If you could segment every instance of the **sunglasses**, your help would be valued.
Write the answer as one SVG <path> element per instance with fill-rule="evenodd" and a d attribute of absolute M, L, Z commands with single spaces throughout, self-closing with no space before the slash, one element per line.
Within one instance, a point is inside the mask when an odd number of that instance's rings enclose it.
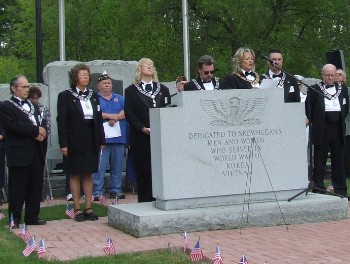
<path fill-rule="evenodd" d="M 210 74 L 214 74 L 215 71 L 204 71 L 203 70 L 204 74 L 208 75 L 210 72 Z"/>

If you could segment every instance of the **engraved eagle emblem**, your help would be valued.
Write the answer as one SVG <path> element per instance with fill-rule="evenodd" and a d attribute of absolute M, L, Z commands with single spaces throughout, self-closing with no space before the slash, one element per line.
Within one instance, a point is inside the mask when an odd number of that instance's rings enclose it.
<path fill-rule="evenodd" d="M 207 100 L 200 100 L 201 105 L 204 111 L 214 120 L 209 122 L 211 126 L 247 126 L 260 124 L 261 120 L 258 118 L 261 114 L 265 108 L 268 101 L 268 97 L 260 98 L 255 98 L 241 99 L 237 97 L 233 97 L 229 99 Z"/>

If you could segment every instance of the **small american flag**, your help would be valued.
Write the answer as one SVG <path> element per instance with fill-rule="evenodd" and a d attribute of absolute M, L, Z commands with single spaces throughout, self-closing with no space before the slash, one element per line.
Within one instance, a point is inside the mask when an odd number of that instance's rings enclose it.
<path fill-rule="evenodd" d="M 39 247 L 37 253 L 38 257 L 40 258 L 44 257 L 46 251 L 45 246 L 44 240 L 42 238 L 39 243 Z"/>
<path fill-rule="evenodd" d="M 214 258 L 213 260 L 213 264 L 220 264 L 224 263 L 224 261 L 222 257 L 221 258 L 221 254 L 220 250 L 219 245 L 217 245 Z"/>
<path fill-rule="evenodd" d="M 102 206 L 103 205 L 106 203 L 106 199 L 105 196 L 101 195 L 100 197 L 99 195 L 99 202 Z"/>
<path fill-rule="evenodd" d="M 248 264 L 248 261 L 244 254 L 243 255 L 240 261 L 239 260 L 239 264 Z"/>
<path fill-rule="evenodd" d="M 13 217 L 13 215 L 11 212 L 10 219 L 10 224 L 9 225 L 11 231 L 13 229 L 15 225 Z"/>
<path fill-rule="evenodd" d="M 116 254 L 115 248 L 111 238 L 109 237 L 107 240 L 106 244 L 103 249 L 104 251 L 107 255 L 111 255 Z"/>
<path fill-rule="evenodd" d="M 31 234 L 30 234 L 26 225 L 24 223 L 23 225 L 19 234 L 19 235 L 23 240 L 31 238 Z"/>
<path fill-rule="evenodd" d="M 198 241 L 195 246 L 193 250 L 191 251 L 190 255 L 191 261 L 198 261 L 202 259 L 203 257 L 203 255 L 202 250 L 201 250 L 199 241 Z"/>
<path fill-rule="evenodd" d="M 72 219 L 74 219 L 75 215 L 73 207 L 70 205 L 68 203 L 66 209 L 65 214 Z"/>
<path fill-rule="evenodd" d="M 36 247 L 34 237 L 31 237 L 28 242 L 26 247 L 23 251 L 23 255 L 27 257 L 34 251 Z"/>
<path fill-rule="evenodd" d="M 184 246 L 183 247 L 184 251 L 186 251 L 189 241 L 188 242 L 188 237 L 186 231 L 185 232 L 183 236 L 184 242 Z"/>
<path fill-rule="evenodd" d="M 4 219 L 5 217 L 5 216 L 2 212 L 1 210 L 0 213 L 0 220 Z"/>

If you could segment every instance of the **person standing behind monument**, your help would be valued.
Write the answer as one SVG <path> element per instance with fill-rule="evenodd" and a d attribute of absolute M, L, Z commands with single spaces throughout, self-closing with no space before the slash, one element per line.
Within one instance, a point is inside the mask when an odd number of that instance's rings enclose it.
<path fill-rule="evenodd" d="M 8 184 L 9 198 L 9 218 L 12 213 L 15 226 L 18 229 L 21 219 L 22 210 L 25 203 L 25 213 L 24 222 L 28 225 L 43 225 L 47 222 L 39 218 L 41 197 L 43 185 L 43 174 L 45 157 L 43 152 L 42 143 L 47 134 L 45 120 L 42 119 L 38 108 L 28 100 L 29 86 L 28 81 L 24 75 L 14 76 L 10 83 L 10 90 L 12 97 L 8 100 L 0 104 L 0 119 L 6 135 L 6 150 L 7 164 L 9 171 L 9 180 Z"/>
<path fill-rule="evenodd" d="M 124 158 L 126 139 L 126 124 L 124 112 L 124 99 L 121 95 L 113 93 L 112 88 L 112 81 L 106 72 L 105 72 L 98 77 L 98 83 L 99 97 L 101 108 L 106 141 L 106 145 L 102 152 L 100 163 L 99 171 L 93 175 L 94 185 L 93 196 L 94 194 L 94 201 L 98 201 L 104 193 L 103 186 L 105 173 L 109 163 L 110 168 L 109 197 L 112 198 L 124 199 L 126 195 L 122 193 L 121 183 L 122 175 L 122 169 Z"/>
<path fill-rule="evenodd" d="M 255 72 L 255 54 L 252 49 L 240 47 L 236 52 L 233 59 L 233 73 L 227 76 L 223 82 L 223 85 L 222 89 L 246 89 L 259 88 L 259 83 L 260 79 L 259 74 Z"/>
<path fill-rule="evenodd" d="M 2 191 L 3 188 L 5 183 L 5 136 L 4 131 L 0 122 L 0 206 L 3 204 L 4 200 L 3 194 Z"/>
<path fill-rule="evenodd" d="M 134 160 L 135 167 L 137 175 L 138 202 L 149 202 L 154 200 L 152 192 L 152 180 L 151 159 L 150 136 L 151 131 L 150 124 L 149 109 L 154 108 L 164 107 L 171 103 L 171 99 L 169 89 L 158 81 L 157 73 L 152 60 L 148 58 L 142 58 L 137 65 L 135 76 L 135 82 L 125 89 L 125 115 L 129 125 L 129 141 Z"/>
<path fill-rule="evenodd" d="M 214 59 L 210 56 L 208 55 L 204 55 L 198 59 L 197 66 L 197 77 L 196 79 L 192 79 L 191 81 L 184 84 L 184 91 L 195 91 L 202 90 L 206 91 L 211 90 L 215 90 L 220 89 L 220 85 L 219 78 L 215 77 L 214 78 L 215 68 L 215 63 Z"/>
<path fill-rule="evenodd" d="M 51 119 L 51 114 L 47 106 L 41 104 L 39 101 L 42 96 L 42 93 L 39 87 L 33 86 L 31 86 L 29 90 L 29 93 L 28 98 L 33 104 L 38 106 L 41 116 L 42 119 L 46 120 L 47 135 L 44 141 L 42 142 L 44 150 L 45 155 L 46 155 L 48 143 L 48 136 L 50 135 Z"/>
<path fill-rule="evenodd" d="M 70 85 L 71 89 L 63 91 L 58 95 L 57 106 L 57 122 L 59 143 L 63 159 L 64 172 L 70 175 L 70 188 L 72 193 L 75 212 L 75 221 L 80 222 L 87 220 L 93 221 L 98 220 L 98 216 L 91 210 L 91 203 L 93 191 L 93 181 L 92 174 L 98 172 L 100 153 L 105 144 L 105 137 L 102 122 L 102 115 L 99 100 L 97 93 L 87 89 L 90 79 L 90 70 L 88 66 L 84 64 L 76 64 L 69 73 Z M 80 179 L 82 179 L 82 185 L 85 197 L 85 211 L 81 210 L 79 201 L 80 197 Z"/>
<path fill-rule="evenodd" d="M 347 87 L 341 84 L 336 82 L 336 67 L 331 64 L 325 64 L 322 69 L 322 82 L 313 85 L 314 90 L 308 89 L 305 105 L 307 116 L 311 130 L 311 142 L 314 146 L 314 167 L 312 177 L 316 187 L 325 190 L 324 179 L 325 169 L 329 148 L 331 153 L 331 168 L 332 170 L 331 177 L 335 193 L 340 195 L 347 196 L 347 189 L 344 168 L 344 152 L 345 130 L 345 118 L 349 111 L 349 97 Z M 317 189 L 313 191 L 319 192 Z"/>
<path fill-rule="evenodd" d="M 273 61 L 273 64 L 268 61 L 269 71 L 265 74 L 260 75 L 260 84 L 264 79 L 268 79 L 279 80 L 278 84 L 275 88 L 284 88 L 284 102 L 288 103 L 293 102 L 301 102 L 299 87 L 297 80 L 293 78 L 285 73 L 281 71 L 284 61 L 283 56 L 280 50 L 270 50 L 268 54 L 269 59 Z"/>
<path fill-rule="evenodd" d="M 345 119 L 346 129 L 345 136 L 346 134 L 345 141 L 344 155 L 345 163 L 345 174 L 346 178 L 350 178 L 350 114 L 348 114 Z M 341 69 L 337 69 L 336 72 L 336 82 L 338 82 L 344 85 L 346 85 L 346 73 Z M 348 89 L 349 95 L 350 97 L 350 92 Z M 350 103 L 349 106 L 350 108 Z"/>

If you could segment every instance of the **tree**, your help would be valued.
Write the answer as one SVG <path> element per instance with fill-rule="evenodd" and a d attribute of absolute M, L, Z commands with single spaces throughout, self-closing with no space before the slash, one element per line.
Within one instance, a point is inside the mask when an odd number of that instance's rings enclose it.
<path fill-rule="evenodd" d="M 266 62 L 259 59 L 260 55 L 276 48 L 281 49 L 285 58 L 285 69 L 292 73 L 318 78 L 320 68 L 325 62 L 325 52 L 332 49 L 343 49 L 345 55 L 350 51 L 347 41 L 349 37 L 350 10 L 348 1 L 344 0 L 335 1 L 329 0 L 258 0 L 253 2 L 246 0 L 222 0 L 218 1 L 206 0 L 188 0 L 190 20 L 190 34 L 191 74 L 195 74 L 196 61 L 202 55 L 211 54 L 217 62 L 218 76 L 224 77 L 232 71 L 231 58 L 237 49 L 243 45 L 251 48 L 255 51 L 257 59 L 257 71 L 261 73 L 267 70 Z M 138 60 L 145 56 L 154 60 L 161 81 L 171 81 L 183 73 L 182 20 L 182 9 L 180 0 L 143 0 L 133 1 L 111 0 L 65 0 L 66 18 L 66 60 L 86 61 L 99 59 L 122 60 Z M 21 0 L 11 1 L 7 0 L 5 10 L 11 20 L 10 31 L 4 31 L 3 35 L 7 42 L 6 56 L 14 56 L 21 72 L 35 79 L 35 13 L 33 0 Z M 57 60 L 59 56 L 58 27 L 58 1 L 42 1 L 44 64 Z M 0 19 L 0 26 L 4 24 Z M 3 48 L 1 55 L 5 55 Z"/>

